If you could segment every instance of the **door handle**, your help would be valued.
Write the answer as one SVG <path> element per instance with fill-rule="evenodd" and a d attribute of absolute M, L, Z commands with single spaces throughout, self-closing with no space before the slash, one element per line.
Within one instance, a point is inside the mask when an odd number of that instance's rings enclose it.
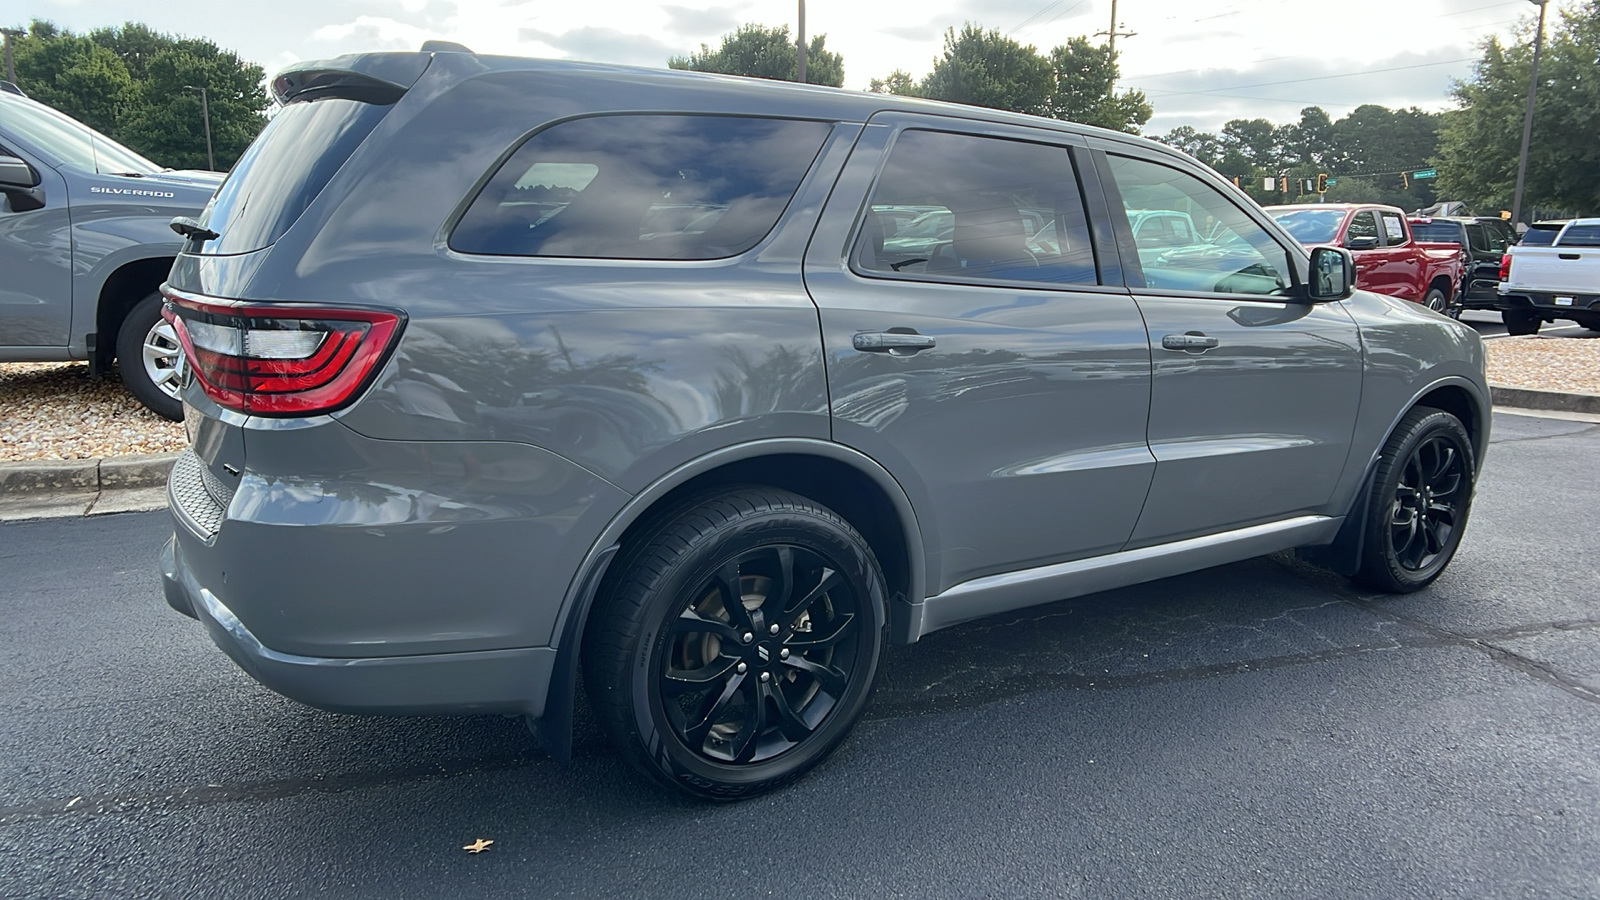
<path fill-rule="evenodd" d="M 1170 334 L 1163 337 L 1161 343 L 1163 349 L 1186 351 L 1202 351 L 1217 347 L 1219 343 L 1217 338 L 1207 336 L 1198 332 L 1190 332 L 1182 334 Z"/>
<path fill-rule="evenodd" d="M 922 335 L 910 330 L 854 334 L 852 342 L 854 349 L 865 352 L 885 352 L 898 356 L 912 355 L 922 350 L 936 347 L 935 337 Z"/>

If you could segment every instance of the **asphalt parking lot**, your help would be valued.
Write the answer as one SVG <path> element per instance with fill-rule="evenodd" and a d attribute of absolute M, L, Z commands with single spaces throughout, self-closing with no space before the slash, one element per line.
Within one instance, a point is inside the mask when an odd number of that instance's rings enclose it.
<path fill-rule="evenodd" d="M 164 512 L 0 524 L 0 897 L 888 896 L 1191 897 L 1600 896 L 1600 491 L 1590 469 L 1600 450 L 1600 424 L 1499 414 L 1471 528 L 1454 566 L 1430 589 L 1401 599 L 1368 595 L 1282 554 L 951 629 L 891 654 L 868 718 L 832 760 L 789 790 L 738 805 L 710 806 L 663 795 L 632 773 L 584 722 L 570 770 L 552 764 L 516 719 L 366 719 L 314 711 L 273 695 L 237 670 L 194 624 L 161 601 L 154 558 L 169 529 Z M 478 837 L 496 842 L 479 856 L 460 849 Z"/>

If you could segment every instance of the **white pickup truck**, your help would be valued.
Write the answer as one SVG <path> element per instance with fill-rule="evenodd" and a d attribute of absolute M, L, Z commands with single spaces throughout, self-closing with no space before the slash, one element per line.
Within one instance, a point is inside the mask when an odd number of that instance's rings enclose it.
<path fill-rule="evenodd" d="M 1521 243 L 1510 247 L 1502 262 L 1496 305 L 1510 335 L 1526 335 L 1536 333 L 1544 320 L 1569 319 L 1590 330 L 1600 331 L 1600 218 L 1579 218 L 1566 222 L 1537 222 L 1524 236 Z"/>

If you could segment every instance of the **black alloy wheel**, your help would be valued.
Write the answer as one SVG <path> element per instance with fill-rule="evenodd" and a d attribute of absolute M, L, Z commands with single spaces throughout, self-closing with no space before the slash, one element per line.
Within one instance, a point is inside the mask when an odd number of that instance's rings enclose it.
<path fill-rule="evenodd" d="M 727 800 L 753 796 L 790 782 L 826 757 L 844 738 L 865 708 L 882 651 L 886 612 L 883 576 L 868 545 L 847 521 L 813 501 L 781 490 L 751 487 L 703 496 L 665 516 L 626 547 L 587 630 L 583 661 L 591 707 L 619 750 L 638 768 L 659 781 L 703 798 Z"/>
<path fill-rule="evenodd" d="M 1375 478 L 1364 540 L 1362 566 L 1356 577 L 1365 586 L 1388 592 L 1408 592 L 1420 589 L 1435 580 L 1449 564 L 1460 542 L 1470 509 L 1476 472 L 1473 448 L 1468 433 L 1456 417 L 1442 410 L 1420 407 L 1408 412 L 1387 442 Z"/>

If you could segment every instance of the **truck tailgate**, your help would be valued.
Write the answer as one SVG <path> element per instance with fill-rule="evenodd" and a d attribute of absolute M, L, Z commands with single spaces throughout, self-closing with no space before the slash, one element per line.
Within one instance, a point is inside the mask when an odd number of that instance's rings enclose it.
<path fill-rule="evenodd" d="M 1587 294 L 1600 293 L 1600 249 L 1574 247 L 1566 248 L 1556 247 L 1515 247 L 1511 252 L 1512 262 L 1505 289 L 1513 291 L 1568 292 Z"/>

